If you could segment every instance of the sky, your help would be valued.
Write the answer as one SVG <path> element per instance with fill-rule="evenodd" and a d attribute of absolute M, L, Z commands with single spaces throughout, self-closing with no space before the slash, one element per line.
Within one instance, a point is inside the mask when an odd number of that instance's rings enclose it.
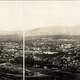
<path fill-rule="evenodd" d="M 80 25 L 80 1 L 0 1 L 0 31 L 22 31 L 26 30 L 26 31 L 31 29 L 43 27 L 54 26 L 52 27 L 57 26 L 64 26 L 64 27 L 66 26 L 71 27 L 76 25 Z"/>

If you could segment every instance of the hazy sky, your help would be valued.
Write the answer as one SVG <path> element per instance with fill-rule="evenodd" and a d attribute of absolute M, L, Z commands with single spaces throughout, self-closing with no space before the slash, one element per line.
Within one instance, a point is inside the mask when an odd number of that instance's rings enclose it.
<path fill-rule="evenodd" d="M 63 26 L 67 26 L 80 25 L 80 1 L 10 1 L 12 2 L 8 1 L 0 1 L 0 30 L 14 31 L 17 30 L 15 31 L 20 30 L 27 30 L 38 27 L 44 27 L 58 25 Z"/>

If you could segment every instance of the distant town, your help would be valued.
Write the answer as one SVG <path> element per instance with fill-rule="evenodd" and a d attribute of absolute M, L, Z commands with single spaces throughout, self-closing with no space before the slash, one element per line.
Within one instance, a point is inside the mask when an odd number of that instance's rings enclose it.
<path fill-rule="evenodd" d="M 80 76 L 79 78 L 80 72 L 80 38 L 78 34 L 78 36 L 74 35 L 46 35 L 44 36 L 39 36 L 25 37 L 25 55 L 25 63 L 23 63 L 23 40 L 19 38 L 15 38 L 13 41 L 13 39 L 8 37 L 8 40 L 7 37 L 5 41 L 5 39 L 0 39 L 0 68 L 1 80 L 23 80 L 23 64 L 25 64 L 25 80 L 80 80 Z"/>
<path fill-rule="evenodd" d="M 26 44 L 25 53 L 26 53 L 25 57 L 26 71 L 26 75 L 31 75 L 31 76 L 36 74 L 36 75 L 40 76 L 38 75 L 43 75 L 54 76 L 52 79 L 52 77 L 48 79 L 44 79 L 47 80 L 56 80 L 54 79 L 58 80 L 79 80 L 76 77 L 73 79 L 72 78 L 73 75 L 75 76 L 76 74 L 75 75 L 73 73 L 80 73 L 80 41 L 79 36 L 71 36 L 61 35 L 63 36 L 59 35 L 54 35 L 56 36 L 40 36 L 36 37 L 38 36 L 31 38 L 26 38 L 26 41 L 25 46 Z M 29 72 L 29 74 L 27 70 L 31 71 Z M 62 78 L 60 77 L 61 75 L 62 77 Z M 53 75 L 56 74 L 55 76 Z M 45 78 L 41 79 L 42 80 Z M 58 79 L 57 77 L 58 75 Z"/>
<path fill-rule="evenodd" d="M 9 37 L 5 37 L 7 38 L 5 39 L 4 35 L 3 37 L 0 37 L 0 76 L 1 74 L 0 80 L 13 80 L 11 79 L 16 80 L 14 79 L 22 80 L 23 70 L 23 44 L 22 39 L 17 38 L 15 35 L 15 37 L 13 36 Z M 19 77 L 20 74 L 20 79 Z M 16 39 L 13 39 L 14 38 Z"/>

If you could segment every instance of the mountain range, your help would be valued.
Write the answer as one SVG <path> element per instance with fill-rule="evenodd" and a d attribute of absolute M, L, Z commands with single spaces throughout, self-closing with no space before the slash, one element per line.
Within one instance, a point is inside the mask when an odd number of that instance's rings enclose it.
<path fill-rule="evenodd" d="M 80 26 L 67 27 L 63 26 L 52 26 L 50 27 L 46 27 L 36 28 L 31 30 L 27 32 L 26 31 L 26 36 L 36 36 L 49 35 L 80 35 Z"/>
<path fill-rule="evenodd" d="M 25 32 L 25 36 L 28 37 L 41 36 L 50 36 L 59 35 L 56 37 L 62 37 L 60 35 L 64 36 L 65 38 L 67 34 L 68 35 L 70 36 L 68 37 L 77 36 L 79 39 L 80 37 L 80 26 L 79 25 L 77 26 L 68 27 L 64 26 L 56 26 L 46 27 L 36 28 Z M 22 40 L 23 38 L 22 39 L 23 35 L 22 33 L 24 32 L 21 31 L 0 31 L 0 40 Z"/>
<path fill-rule="evenodd" d="M 9 41 L 9 40 L 13 41 L 22 40 L 23 39 L 22 36 L 23 36 L 21 31 L 0 31 L 0 41 Z"/>

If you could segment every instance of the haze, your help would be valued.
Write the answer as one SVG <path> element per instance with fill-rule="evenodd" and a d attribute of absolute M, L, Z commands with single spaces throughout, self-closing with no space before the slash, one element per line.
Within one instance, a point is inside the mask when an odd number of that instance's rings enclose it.
<path fill-rule="evenodd" d="M 71 27 L 77 25 L 79 26 L 80 24 L 80 1 L 0 1 L 0 31 L 21 31 L 25 30 L 25 31 L 36 28 L 44 27 L 55 26 L 55 25 L 58 26 L 62 26 L 66 27 L 64 26 Z"/>

